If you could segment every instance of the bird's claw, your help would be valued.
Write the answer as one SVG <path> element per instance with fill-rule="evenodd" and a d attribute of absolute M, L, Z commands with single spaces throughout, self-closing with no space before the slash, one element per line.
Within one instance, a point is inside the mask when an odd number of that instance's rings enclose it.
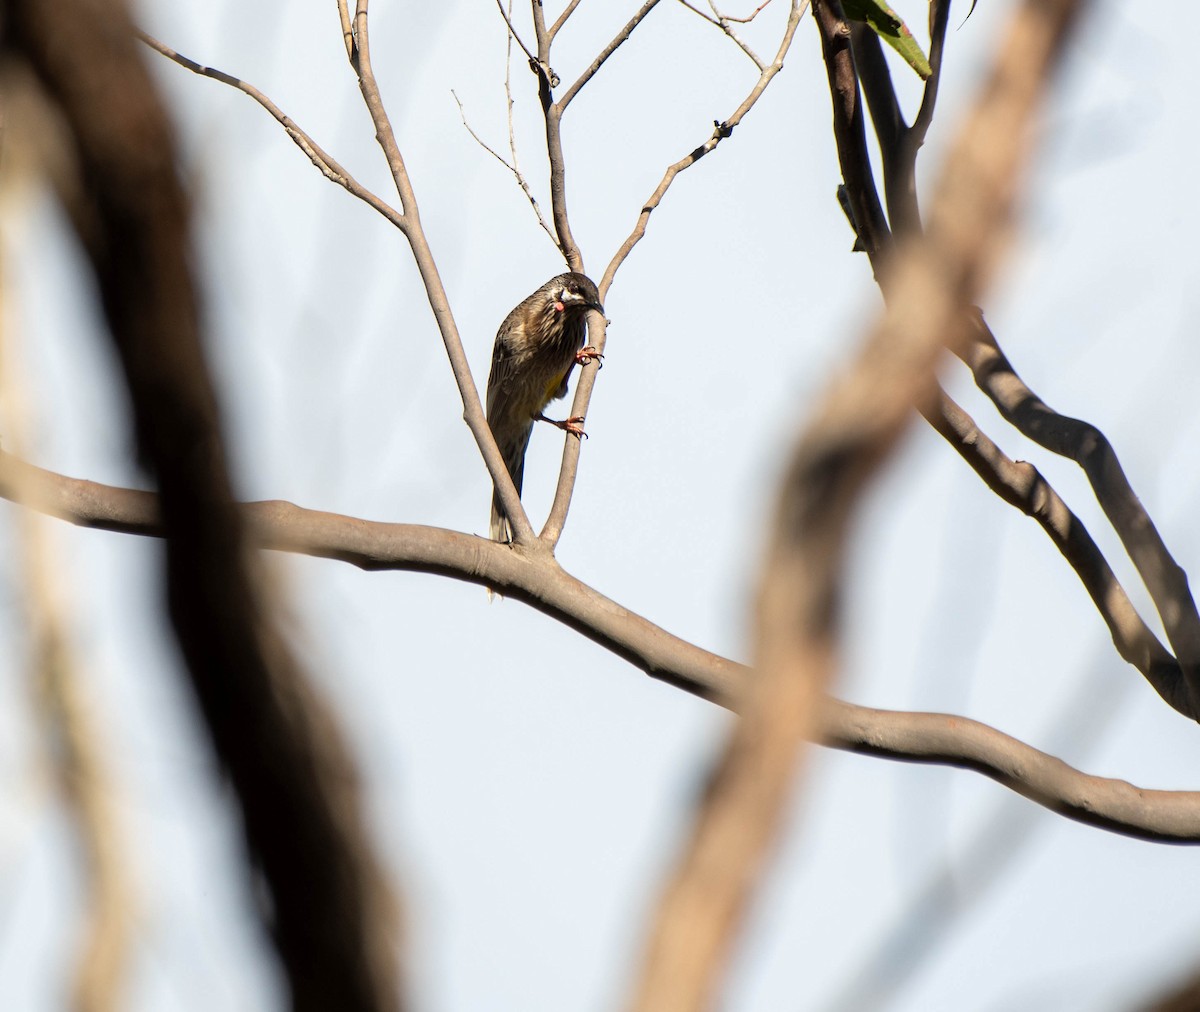
<path fill-rule="evenodd" d="M 585 416 L 571 416 L 564 420 L 557 420 L 549 418 L 542 414 L 538 414 L 537 419 L 548 423 L 564 431 L 572 434 L 582 439 L 588 438 L 588 434 L 583 430 L 582 425 L 585 420 Z"/>
<path fill-rule="evenodd" d="M 575 357 L 576 363 L 582 366 L 590 362 L 595 361 L 600 368 L 602 368 L 604 355 L 598 351 L 595 347 L 589 345 L 576 352 Z"/>

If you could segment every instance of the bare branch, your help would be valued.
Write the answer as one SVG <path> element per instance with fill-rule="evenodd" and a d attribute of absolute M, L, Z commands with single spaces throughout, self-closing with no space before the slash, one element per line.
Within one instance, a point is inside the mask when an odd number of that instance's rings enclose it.
<path fill-rule="evenodd" d="M 728 708 L 737 709 L 750 681 L 750 669 L 678 638 L 593 590 L 561 569 L 551 557 L 526 561 L 496 542 L 452 531 L 417 525 L 381 523 L 306 509 L 280 500 L 242 504 L 248 535 L 258 547 L 342 561 L 368 571 L 402 570 L 428 573 L 497 588 L 577 631 L 649 675 Z M 1151 791 L 1082 773 L 1007 735 L 967 718 L 942 714 L 890 712 L 832 700 L 825 706 L 818 741 L 830 747 L 896 760 L 970 768 L 1066 817 L 1139 839 L 1200 844 L 1200 793 Z M 163 536 L 155 494 L 70 478 L 38 468 L 0 451 L 0 496 L 81 527 L 159 538 Z"/>
<path fill-rule="evenodd" d="M 388 221 L 403 231 L 405 224 L 402 214 L 363 186 L 264 94 L 254 86 L 219 70 L 202 65 L 177 52 L 146 33 L 139 31 L 138 36 L 146 45 L 191 72 L 226 84 L 246 94 L 259 104 L 283 127 L 287 134 L 326 178 L 339 185 L 383 215 Z"/>
<path fill-rule="evenodd" d="M 893 178 L 887 185 L 889 205 L 893 228 L 903 234 L 920 227 L 920 215 L 916 187 L 916 160 L 932 121 L 939 89 L 950 6 L 950 0 L 931 0 L 929 10 L 930 49 L 929 53 L 930 77 L 926 80 L 921 104 L 913 123 L 902 135 L 897 156 L 890 160 Z"/>
<path fill-rule="evenodd" d="M 807 0 L 792 0 L 791 11 L 774 61 L 763 72 L 748 95 L 727 121 L 715 124 L 712 136 L 704 143 L 668 168 L 662 180 L 643 208 L 632 233 L 613 256 L 598 285 L 602 300 L 606 296 L 618 269 L 645 233 L 650 215 L 657 207 L 678 174 L 688 168 L 714 149 L 727 137 L 756 103 L 772 80 L 783 67 L 783 60 L 790 47 L 802 14 L 808 5 Z M 558 483 L 550 513 L 540 537 L 552 546 L 556 544 L 564 527 L 577 475 L 580 446 L 578 440 L 566 439 Z M 573 415 L 586 416 L 595 380 L 596 370 L 586 369 L 581 372 L 571 411 Z M 589 343 L 603 354 L 606 342 L 606 325 L 593 320 L 589 325 Z"/>
<path fill-rule="evenodd" d="M 752 61 L 760 71 L 765 69 L 761 59 L 740 37 L 729 25 L 730 21 L 735 20 L 707 14 L 687 0 L 678 0 L 684 7 L 697 15 L 707 22 L 718 28 L 732 40 Z"/>
<path fill-rule="evenodd" d="M 842 559 L 854 510 L 861 494 L 906 427 L 913 406 L 926 404 L 936 389 L 935 366 L 944 346 L 963 340 L 960 315 L 979 293 L 1002 247 L 1027 144 L 1027 129 L 1081 5 L 1077 0 L 1026 0 L 1000 44 L 989 82 L 953 148 L 934 203 L 927 242 L 910 241 L 890 270 L 895 282 L 885 317 L 872 331 L 848 374 L 830 388 L 799 444 L 785 478 L 758 595 L 754 680 L 745 697 L 741 714 L 696 819 L 691 838 L 661 901 L 632 1009 L 683 1012 L 711 1007 L 735 936 L 772 843 L 793 784 L 800 748 L 820 728 L 819 703 L 836 669 Z M 843 84 L 836 67 L 846 63 L 848 91 L 855 91 L 854 71 L 837 0 L 812 0 L 835 90 Z"/>
<path fill-rule="evenodd" d="M 1150 791 L 1123 781 L 1086 775 L 1053 756 L 1038 751 L 980 722 L 954 715 L 877 710 L 830 699 L 823 716 L 822 733 L 827 744 L 856 753 L 974 770 L 1057 813 L 1078 822 L 1151 842 L 1200 844 L 1200 792 Z"/>
<path fill-rule="evenodd" d="M 961 353 L 976 381 L 1008 422 L 1047 450 L 1075 461 L 1084 471 L 1106 516 L 1113 526 L 1149 592 L 1184 675 L 1191 713 L 1200 713 L 1200 621 L 1184 570 L 1176 563 L 1153 522 L 1133 490 L 1108 439 L 1093 425 L 1055 412 L 1024 383 L 998 345 L 994 335 L 978 313 L 973 315 L 969 343 Z"/>
<path fill-rule="evenodd" d="M 345 48 L 348 58 L 352 58 L 355 44 L 354 39 L 352 19 L 349 13 L 347 0 L 337 0 L 337 4 Z"/>
<path fill-rule="evenodd" d="M 952 410 L 967 421 L 964 427 L 927 409 L 926 416 L 1001 497 L 1039 520 L 1073 565 L 1111 631 L 1119 653 L 1145 676 L 1164 700 L 1180 712 L 1195 719 L 1200 712 L 1200 623 L 1184 571 L 1175 563 L 1149 517 L 1133 493 L 1107 440 L 1093 426 L 1055 414 L 1024 385 L 1000 350 L 978 311 L 969 314 L 967 350 L 960 352 L 983 389 L 1008 421 L 1037 443 L 1081 463 L 1116 529 L 1148 587 L 1155 583 L 1151 594 L 1179 661 L 1161 645 L 1134 610 L 1123 589 L 1113 598 L 1116 581 L 1108 564 L 1077 520 L 1069 526 L 1071 549 L 1063 529 L 1057 530 L 1041 512 L 1048 509 L 1072 516 L 1055 493 L 1033 469 L 1011 463 L 955 404 Z M 898 235 L 913 236 L 922 229 L 915 191 L 915 159 L 934 111 L 949 5 L 936 0 L 930 8 L 932 74 L 915 125 L 906 129 L 880 47 L 872 32 L 852 29 L 857 67 L 883 154 L 888 205 Z M 877 204 L 864 139 L 835 103 L 835 123 L 844 175 L 866 186 L 868 209 Z M 1033 474 L 1040 491 L 1032 501 L 1016 490 Z M 879 235 L 886 226 L 883 218 L 870 212 L 865 216 Z M 864 244 L 875 262 L 880 246 Z M 885 299 L 891 289 L 883 284 Z"/>
<path fill-rule="evenodd" d="M 866 142 L 865 126 L 859 94 L 857 72 L 851 48 L 851 28 L 838 3 L 814 4 L 814 15 L 819 31 L 833 109 L 833 127 L 839 162 L 844 182 L 844 194 L 857 239 L 856 248 L 866 252 L 878 281 L 881 255 L 891 246 L 891 233 L 876 189 Z"/>
<path fill-rule="evenodd" d="M 526 548 L 537 540 L 491 434 L 447 298 L 421 224 L 413 190 L 380 97 L 369 60 L 366 0 L 360 0 L 353 31 L 348 35 L 350 59 L 377 130 L 377 136 L 389 163 L 403 207 L 411 213 L 401 213 L 391 208 L 360 185 L 257 90 L 222 72 L 205 68 L 143 34 L 143 41 L 184 67 L 227 84 L 252 96 L 290 131 L 295 128 L 301 150 L 316 152 L 320 160 L 314 159 L 314 164 L 329 166 L 340 178 L 329 176 L 385 215 L 408 238 L 447 352 L 464 407 L 464 418 L 477 444 L 512 525 L 515 542 Z M 349 24 L 344 0 L 339 0 L 339 10 Z"/>
<path fill-rule="evenodd" d="M 556 242 L 554 235 L 546 222 L 525 178 L 515 163 L 510 163 L 502 156 L 482 140 L 466 119 L 464 106 L 453 89 L 451 93 L 454 98 L 459 110 L 463 125 L 478 145 L 512 173 L 520 187 L 529 201 L 540 225 L 552 242 Z M 511 131 L 511 116 L 510 118 L 510 143 L 514 143 Z M 515 158 L 515 145 L 513 151 Z"/>
<path fill-rule="evenodd" d="M 571 15 L 579 5 L 582 0 L 571 0 L 567 6 L 547 31 L 546 34 L 551 43 L 555 37 Z"/>
<path fill-rule="evenodd" d="M 512 22 L 510 13 L 505 10 L 501 0 L 496 0 L 496 3 L 502 17 L 507 25 L 509 38 L 511 40 L 515 40 L 523 51 L 531 64 L 536 64 L 537 61 L 534 55 L 525 44 L 517 32 Z"/>
<path fill-rule="evenodd" d="M 560 116 L 578 93 L 592 78 L 612 54 L 631 36 L 633 32 L 660 0 L 647 0 L 643 5 L 593 61 L 561 98 L 556 103 Z"/>
<path fill-rule="evenodd" d="M 359 81 L 360 90 L 376 128 L 376 136 L 388 162 L 405 214 L 404 234 L 408 240 L 442 339 L 463 404 L 465 421 L 474 437 L 510 524 L 516 551 L 537 552 L 546 550 L 537 540 L 487 421 L 445 290 L 421 223 L 415 195 L 379 91 L 371 64 L 367 9 L 369 0 L 358 0 L 354 23 L 354 46 L 350 61 Z"/>
<path fill-rule="evenodd" d="M 1143 621 L 1085 526 L 1031 464 L 1011 460 L 977 427 L 973 419 L 943 392 L 937 405 L 922 410 L 927 421 L 941 434 L 999 497 L 1038 522 L 1079 577 L 1108 628 L 1120 657 L 1137 669 L 1168 704 L 1190 719 L 1200 719 L 1200 714 L 1179 664 Z"/>
<path fill-rule="evenodd" d="M 603 299 L 617 271 L 645 233 L 650 216 L 659 205 L 678 174 L 690 167 L 713 150 L 725 139 L 731 136 L 733 130 L 756 104 L 774 78 L 782 69 L 800 20 L 809 5 L 808 0 L 792 0 L 791 8 L 781 41 L 772 63 L 767 66 L 746 97 L 729 118 L 714 125 L 713 133 L 707 140 L 668 168 L 663 178 L 643 206 L 633 230 L 610 261 L 598 285 Z"/>

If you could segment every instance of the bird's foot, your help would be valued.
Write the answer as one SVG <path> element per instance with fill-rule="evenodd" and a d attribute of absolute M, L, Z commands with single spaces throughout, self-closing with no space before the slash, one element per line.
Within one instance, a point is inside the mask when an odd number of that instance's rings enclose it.
<path fill-rule="evenodd" d="M 590 362 L 595 361 L 602 369 L 604 356 L 593 346 L 589 345 L 576 352 L 575 357 L 576 363 L 582 366 Z"/>
<path fill-rule="evenodd" d="M 557 420 L 546 417 L 544 414 L 540 414 L 535 417 L 541 421 L 546 422 L 564 431 L 581 438 L 588 438 L 587 434 L 582 427 L 585 420 L 585 416 L 571 416 L 564 420 Z"/>

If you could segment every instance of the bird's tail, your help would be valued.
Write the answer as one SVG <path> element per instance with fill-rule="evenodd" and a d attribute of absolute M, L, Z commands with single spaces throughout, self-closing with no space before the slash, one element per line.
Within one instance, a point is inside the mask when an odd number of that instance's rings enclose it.
<path fill-rule="evenodd" d="M 511 440 L 498 441 L 499 446 L 503 459 L 519 495 L 522 491 L 524 462 L 532 426 L 528 426 Z M 490 535 L 493 540 L 507 542 L 512 540 L 511 528 L 498 498 L 493 491 L 490 521 Z"/>

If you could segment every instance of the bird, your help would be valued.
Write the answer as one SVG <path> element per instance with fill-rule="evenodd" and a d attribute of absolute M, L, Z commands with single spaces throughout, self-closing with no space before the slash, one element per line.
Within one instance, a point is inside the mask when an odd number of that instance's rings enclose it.
<path fill-rule="evenodd" d="M 486 393 L 486 417 L 518 495 L 522 492 L 524 461 L 534 421 L 545 421 L 579 437 L 583 435 L 583 417 L 573 416 L 561 421 L 547 418 L 543 413 L 550 402 L 565 396 L 573 366 L 602 358 L 594 347 L 585 347 L 587 313 L 592 310 L 605 314 L 596 284 L 583 273 L 570 272 L 554 276 L 515 307 L 505 318 L 496 335 Z M 491 539 L 503 542 L 512 541 L 511 529 L 497 495 L 493 492 L 490 522 Z"/>

